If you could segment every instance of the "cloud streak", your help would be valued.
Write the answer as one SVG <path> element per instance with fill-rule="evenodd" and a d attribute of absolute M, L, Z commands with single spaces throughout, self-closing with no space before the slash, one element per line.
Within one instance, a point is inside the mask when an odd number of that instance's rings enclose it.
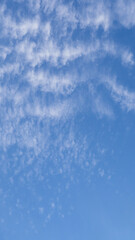
<path fill-rule="evenodd" d="M 115 78 L 110 78 L 112 77 L 105 79 L 105 83 L 106 87 L 110 90 L 111 94 L 111 95 L 115 101 L 119 103 L 123 109 L 127 109 L 127 111 L 135 110 L 135 92 L 131 91 L 130 91 L 125 87 L 120 84 L 117 83 Z"/>
<path fill-rule="evenodd" d="M 52 0 L 51 2 L 47 0 L 37 1 L 33 0 L 25 1 L 20 1 L 14 1 L 14 9 L 9 9 L 8 1 L 5 1 L 5 5 L 1 4 L 0 15 L 0 22 L 1 24 L 0 33 L 0 104 L 2 117 L 0 128 L 2 139 L 0 142 L 0 146 L 4 149 L 8 148 L 14 144 L 24 147 L 31 149 L 38 154 L 42 152 L 45 156 L 47 149 L 44 153 L 46 139 L 39 128 L 39 132 L 33 132 L 37 126 L 51 123 L 53 122 L 54 129 L 58 122 L 61 124 L 70 122 L 71 118 L 74 120 L 78 114 L 83 115 L 93 113 L 99 118 L 106 117 L 113 120 L 114 114 L 113 108 L 110 104 L 103 96 L 98 87 L 98 77 L 102 75 L 102 62 L 107 73 L 107 62 L 112 61 L 119 60 L 120 66 L 128 69 L 134 67 L 134 54 L 129 46 L 119 45 L 111 35 L 111 31 L 115 31 L 114 24 L 116 20 L 126 28 L 134 26 L 133 13 L 130 19 L 124 20 L 120 6 L 124 11 L 125 16 L 129 17 L 131 9 L 134 4 L 131 0 L 126 10 L 125 6 L 125 2 L 120 0 L 113 4 L 109 1 L 80 1 L 75 3 L 71 1 L 68 2 Z M 117 103 L 129 110 L 134 110 L 134 92 L 130 92 L 115 81 L 107 80 L 104 82 L 109 93 Z M 79 154 L 78 144 L 72 156 Z M 50 127 L 46 131 L 51 132 Z M 23 10 L 22 5 L 27 10 Z M 92 86 L 94 90 L 88 87 Z"/>

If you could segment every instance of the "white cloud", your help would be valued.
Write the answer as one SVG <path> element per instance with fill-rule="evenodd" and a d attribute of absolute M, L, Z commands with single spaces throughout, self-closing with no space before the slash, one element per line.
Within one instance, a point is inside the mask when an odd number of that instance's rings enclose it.
<path fill-rule="evenodd" d="M 48 72 L 42 71 L 35 72 L 32 70 L 33 71 L 29 71 L 26 77 L 30 83 L 31 83 L 33 87 L 39 87 L 45 92 L 50 92 L 64 94 L 64 95 L 71 94 L 75 88 L 77 83 L 76 81 L 77 81 L 75 76 L 73 77 L 74 76 L 63 74 L 65 75 L 59 74 L 55 75 Z"/>
<path fill-rule="evenodd" d="M 98 171 L 100 176 L 103 177 L 104 175 L 104 169 L 99 168 Z"/>
<path fill-rule="evenodd" d="M 81 86 L 82 80 L 87 85 L 88 79 L 83 72 L 93 73 L 93 66 L 98 65 L 98 60 L 108 55 L 112 57 L 119 58 L 123 64 L 127 64 L 134 65 L 134 57 L 130 49 L 119 46 L 108 38 L 108 33 L 112 26 L 112 13 L 110 13 L 110 6 L 103 1 L 81 1 L 82 8 L 75 8 L 73 3 L 66 3 L 54 0 L 50 1 L 46 0 L 42 1 L 29 0 L 26 4 L 31 14 L 27 18 L 20 14 L 13 16 L 6 6 L 2 6 L 0 10 L 1 32 L 1 39 L 8 41 L 6 46 L 0 46 L 0 57 L 2 62 L 0 68 L 0 75 L 1 79 L 5 77 L 5 84 L 0 89 L 1 94 L 0 99 L 1 107 L 6 102 L 10 103 L 7 113 L 3 106 L 1 110 L 4 119 L 8 122 L 8 126 L 12 129 L 11 133 L 12 137 L 5 137 L 4 142 L 14 142 L 13 132 L 17 129 L 18 135 L 20 128 L 19 123 L 26 117 L 32 118 L 45 119 L 64 119 L 76 114 L 84 103 L 80 104 L 81 100 L 73 96 L 76 89 Z M 131 93 L 123 87 L 115 82 L 106 82 L 106 84 L 111 91 L 113 98 L 128 109 L 134 109 L 134 93 Z M 93 108 L 100 118 L 104 116 L 113 117 L 113 111 L 109 105 L 97 91 L 95 94 L 91 95 Z M 45 96 L 46 92 L 53 94 L 54 99 L 50 105 L 46 105 Z M 97 29 L 102 26 L 103 34 L 101 37 L 97 37 Z M 18 74 L 16 85 L 12 85 L 13 75 Z M 83 37 L 86 33 L 89 28 L 87 42 Z M 20 86 L 26 83 L 27 86 L 24 91 Z M 89 67 L 86 70 L 85 64 L 89 63 Z M 123 22 L 122 18 L 119 12 L 120 21 Z M 125 4 L 121 0 L 118 4 Z M 41 93 L 37 98 L 37 91 Z M 31 145 L 36 146 L 35 141 Z M 131 0 L 129 5 L 134 4 Z M 81 60 L 74 64 L 77 59 Z M 127 21 L 129 26 L 131 21 Z M 125 13 L 128 11 L 124 8 Z M 8 85 L 6 82 L 8 77 Z M 79 37 L 76 35 L 79 33 Z"/>
<path fill-rule="evenodd" d="M 32 36 L 35 36 L 37 33 L 40 26 L 39 23 L 39 19 L 38 17 L 31 19 L 22 19 L 17 22 L 16 21 L 10 14 L 6 12 L 6 7 L 4 6 L 2 6 L 0 18 L 2 31 L 1 29 L 1 31 L 2 35 L 8 37 L 15 39 L 19 39 L 23 37 L 28 34 Z"/>
<path fill-rule="evenodd" d="M 42 105 L 38 100 L 35 100 L 34 103 L 28 103 L 26 104 L 25 113 L 29 116 L 35 116 L 40 118 L 41 119 L 45 118 L 60 119 L 64 119 L 70 116 L 70 115 L 73 111 L 73 104 L 71 104 L 71 99 L 70 101 L 66 100 L 62 102 L 57 102 L 49 106 Z"/>
<path fill-rule="evenodd" d="M 44 11 L 49 13 L 53 11 L 57 5 L 58 4 L 57 0 L 52 0 L 51 2 L 48 0 L 42 0 L 42 6 L 44 9 Z"/>
<path fill-rule="evenodd" d="M 8 64 L 2 65 L 0 68 L 0 75 L 1 79 L 5 74 L 11 74 L 11 73 L 15 74 L 19 73 L 20 67 L 19 63 L 11 63 L 13 64 L 10 63 Z"/>
<path fill-rule="evenodd" d="M 8 55 L 12 52 L 12 47 L 0 46 L 0 59 L 1 57 L 4 61 Z"/>
<path fill-rule="evenodd" d="M 103 54 L 107 54 L 106 55 L 108 54 L 114 56 L 112 57 L 120 58 L 122 64 L 134 65 L 134 58 L 133 54 L 128 48 L 126 49 L 120 46 L 119 46 L 113 42 L 111 41 L 103 41 L 102 45 L 101 46 L 102 51 L 103 49 Z"/>
<path fill-rule="evenodd" d="M 104 101 L 103 100 L 101 97 L 102 96 L 95 96 L 95 99 L 93 101 L 93 111 L 99 114 L 100 117 L 102 117 L 106 116 L 110 118 L 113 118 L 114 114 L 112 109 L 110 105 L 109 107 L 109 104 Z"/>
<path fill-rule="evenodd" d="M 117 83 L 115 78 L 111 78 L 111 77 L 109 78 L 105 78 L 104 81 L 105 84 L 108 89 L 110 90 L 111 94 L 111 95 L 116 102 L 120 103 L 121 106 L 129 111 L 131 110 L 135 110 L 135 92 L 132 92 L 130 91 L 126 88 L 120 84 Z"/>
<path fill-rule="evenodd" d="M 111 107 L 103 98 L 94 87 L 92 84 L 89 84 L 89 91 L 92 97 L 92 109 L 94 113 L 99 114 L 97 115 L 101 118 L 105 116 L 111 118 L 115 117 L 114 116 L 114 115 L 113 111 Z"/>
<path fill-rule="evenodd" d="M 28 0 L 28 2 L 30 10 L 37 13 L 39 10 L 41 6 L 41 1 L 39 0 Z"/>
<path fill-rule="evenodd" d="M 135 2 L 134 0 L 130 0 L 126 1 L 127 0 L 117 0 L 115 7 L 115 10 L 117 15 L 116 19 L 123 25 L 125 26 L 123 27 L 129 28 L 134 26 L 135 24 Z"/>
<path fill-rule="evenodd" d="M 45 22 L 40 20 L 40 14 L 38 14 L 32 18 L 22 18 L 17 22 L 12 18 L 8 11 L 7 13 L 4 6 L 1 11 L 2 33 L 4 37 L 11 37 L 10 41 L 14 39 L 17 40 L 13 49 L 13 52 L 9 52 L 14 54 L 14 48 L 16 51 L 16 57 L 21 63 L 25 64 L 29 63 L 33 67 L 39 66 L 47 62 L 51 63 L 53 65 L 57 66 L 61 64 L 65 65 L 69 62 L 82 57 L 86 56 L 93 61 L 93 59 L 96 59 L 101 56 L 101 52 L 104 54 L 109 54 L 113 56 L 117 56 L 121 58 L 122 63 L 134 64 L 133 55 L 129 50 L 124 50 L 114 44 L 114 43 L 96 39 L 96 38 L 92 41 L 85 45 L 83 41 L 80 40 L 76 42 L 70 40 L 68 43 L 68 33 L 65 31 L 66 37 L 60 46 L 59 42 L 63 36 L 54 35 L 55 31 L 55 26 L 53 26 L 51 16 L 49 21 Z M 71 27 L 73 24 L 80 23 L 84 28 L 91 27 L 96 29 L 102 24 L 106 31 L 109 27 L 109 20 L 104 20 L 109 18 L 109 11 L 107 6 L 103 3 L 95 2 L 97 3 L 91 2 L 88 6 L 84 4 L 83 9 L 86 9 L 87 9 L 88 13 L 83 15 L 83 11 L 80 13 L 75 12 L 72 4 L 68 4 L 64 5 L 61 1 L 58 5 L 55 0 L 51 5 L 57 5 L 55 13 L 57 17 L 57 23 L 59 28 L 65 29 L 64 24 L 70 24 Z M 0 56 L 6 57 L 7 52 L 3 51 Z M 49 2 L 45 0 L 44 5 L 49 7 Z M 89 20 L 87 22 L 85 18 L 88 15 Z M 31 4 L 35 4 L 32 1 Z M 40 2 L 37 3 L 40 5 Z"/>
<path fill-rule="evenodd" d="M 133 53 L 128 50 L 123 50 L 121 55 L 122 61 L 125 65 L 126 64 L 134 65 L 134 58 Z"/>
<path fill-rule="evenodd" d="M 102 1 L 91 1 L 89 4 L 87 1 L 85 6 L 82 10 L 82 14 L 78 17 L 80 17 L 80 23 L 83 28 L 87 27 L 88 26 L 98 29 L 101 25 L 106 32 L 109 28 L 111 24 L 111 13 L 108 6 Z"/>

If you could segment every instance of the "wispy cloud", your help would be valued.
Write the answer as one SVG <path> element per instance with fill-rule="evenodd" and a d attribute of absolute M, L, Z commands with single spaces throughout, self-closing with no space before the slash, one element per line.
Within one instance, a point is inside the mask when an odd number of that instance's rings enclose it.
<path fill-rule="evenodd" d="M 110 104 L 102 96 L 96 88 L 96 78 L 98 74 L 93 74 L 94 70 L 98 72 L 98 64 L 107 57 L 114 60 L 118 58 L 122 66 L 126 67 L 134 65 L 134 53 L 130 50 L 130 46 L 122 46 L 115 41 L 111 36 L 110 32 L 113 27 L 113 21 L 117 19 L 125 27 L 131 26 L 131 20 L 127 19 L 127 24 L 123 21 L 122 13 L 117 10 L 116 15 L 116 4 L 112 4 L 108 1 L 80 1 L 75 4 L 71 1 L 69 2 L 52 0 L 51 2 L 47 0 L 39 1 L 32 0 L 26 1 L 16 1 L 18 9 L 14 8 L 14 13 L 8 6 L 8 2 L 1 6 L 0 13 L 0 20 L 1 24 L 0 33 L 0 64 L 1 94 L 0 98 L 1 112 L 3 119 L 1 123 L 1 131 L 4 135 L 1 143 L 8 146 L 13 143 L 19 144 L 19 136 L 21 139 L 21 143 L 28 141 L 30 146 L 36 146 L 36 143 L 45 144 L 43 137 L 38 141 L 30 143 L 30 139 L 33 133 L 35 127 L 29 128 L 34 121 L 53 121 L 53 122 L 69 120 L 71 116 L 74 117 L 86 107 L 96 113 L 99 118 L 106 116 L 111 119 L 114 114 Z M 106 81 L 107 88 L 116 102 L 120 102 L 121 106 L 125 106 L 129 110 L 134 110 L 134 93 L 131 93 L 122 86 L 117 84 L 116 81 Z M 92 77 L 90 79 L 89 75 L 94 75 L 94 83 L 95 92 L 90 91 L 88 95 L 87 94 Z M 128 16 L 130 9 L 126 10 L 124 6 L 125 2 L 120 0 L 116 3 L 123 7 L 126 16 Z M 23 3 L 29 14 L 25 14 L 21 8 Z M 24 137 L 21 129 L 24 128 L 27 133 Z M 132 8 L 133 2 L 131 1 L 127 8 Z M 25 121 L 29 119 L 30 124 L 26 126 Z M 8 130 L 6 126 L 11 130 L 8 137 Z"/>
<path fill-rule="evenodd" d="M 116 1 L 115 10 L 117 15 L 117 19 L 124 27 L 129 28 L 133 27 L 135 24 L 135 14 L 134 16 L 135 8 L 135 2 L 133 0 L 129 0 L 127 5 L 127 1 L 123 0 L 118 0 Z"/>
<path fill-rule="evenodd" d="M 89 26 L 90 27 L 98 29 L 101 25 L 106 32 L 110 27 L 111 23 L 111 12 L 108 4 L 105 4 L 104 1 L 93 1 L 87 2 L 89 1 L 84 1 L 84 8 L 82 8 L 82 11 L 80 16 L 79 14 L 80 20 L 79 18 L 81 26 L 82 27 L 84 28 Z"/>
<path fill-rule="evenodd" d="M 120 104 L 122 108 L 129 110 L 127 111 L 135 110 L 135 92 L 130 91 L 125 87 L 118 83 L 117 84 L 116 78 L 111 78 L 112 77 L 108 78 L 105 78 L 105 83 L 106 87 L 110 90 L 111 95 L 115 101 L 119 103 Z"/>
<path fill-rule="evenodd" d="M 102 125 L 104 119 L 107 122 L 115 121 L 115 106 L 114 102 L 128 111 L 135 111 L 135 92 L 123 86 L 122 79 L 118 83 L 119 76 L 113 77 L 106 77 L 112 66 L 115 71 L 116 62 L 120 71 L 133 71 L 134 65 L 134 49 L 125 41 L 117 41 L 118 30 L 122 27 L 122 31 L 132 28 L 135 24 L 135 19 L 134 15 L 135 5 L 133 0 L 129 0 L 128 4 L 123 0 L 117 0 L 113 2 L 109 0 L 82 0 L 78 1 L 52 0 L 13 0 L 11 4 L 9 0 L 4 0 L 4 4 L 0 4 L 0 117 L 0 168 L 3 173 L 7 174 L 6 179 L 12 184 L 20 184 L 29 182 L 35 179 L 44 183 L 45 187 L 52 187 L 48 179 L 58 175 L 65 179 L 68 175 L 68 180 L 65 185 L 61 182 L 55 189 L 59 192 L 62 184 L 64 185 L 64 189 L 68 188 L 69 184 L 78 180 L 80 175 L 82 179 L 82 171 L 88 172 L 90 178 L 95 170 L 102 177 L 107 177 L 107 172 L 101 165 L 99 168 L 98 164 L 104 157 L 105 150 L 103 138 L 104 134 L 101 134 L 98 128 Z M 40 214 L 44 215 L 45 209 L 45 204 L 38 204 L 37 208 Z M 49 202 L 51 210 L 55 208 L 57 204 L 51 199 Z M 15 204 L 17 208 L 21 207 L 21 202 L 17 199 Z M 51 216 L 48 213 L 47 221 Z M 111 96 L 113 103 L 109 100 Z M 30 185 L 34 188 L 36 184 Z M 101 130 L 105 129 L 106 125 Z"/>
<path fill-rule="evenodd" d="M 31 83 L 33 87 L 39 87 L 45 92 L 50 92 L 62 94 L 66 95 L 71 94 L 74 90 L 77 84 L 77 80 L 75 76 L 74 77 L 71 75 L 67 74 L 56 74 L 58 75 L 51 74 L 48 72 L 42 71 L 35 72 L 32 70 L 33 71 L 29 71 L 27 75 L 27 80 Z"/>

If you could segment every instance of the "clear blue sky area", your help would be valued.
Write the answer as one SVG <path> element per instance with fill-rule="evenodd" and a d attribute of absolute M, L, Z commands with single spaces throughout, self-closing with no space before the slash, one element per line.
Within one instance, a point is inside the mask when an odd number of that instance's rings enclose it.
<path fill-rule="evenodd" d="M 78 0 L 0 0 L 0 7 L 0 240 L 135 240 L 135 235 L 135 0 Z"/>

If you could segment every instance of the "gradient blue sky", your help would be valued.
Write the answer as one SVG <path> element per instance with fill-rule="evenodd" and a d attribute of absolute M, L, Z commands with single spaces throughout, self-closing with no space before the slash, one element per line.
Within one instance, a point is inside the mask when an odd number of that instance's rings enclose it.
<path fill-rule="evenodd" d="M 135 240 L 135 235 L 135 57 L 135 0 L 77 0 L 0 0 L 0 7 L 0 240 L 115 240 Z"/>

